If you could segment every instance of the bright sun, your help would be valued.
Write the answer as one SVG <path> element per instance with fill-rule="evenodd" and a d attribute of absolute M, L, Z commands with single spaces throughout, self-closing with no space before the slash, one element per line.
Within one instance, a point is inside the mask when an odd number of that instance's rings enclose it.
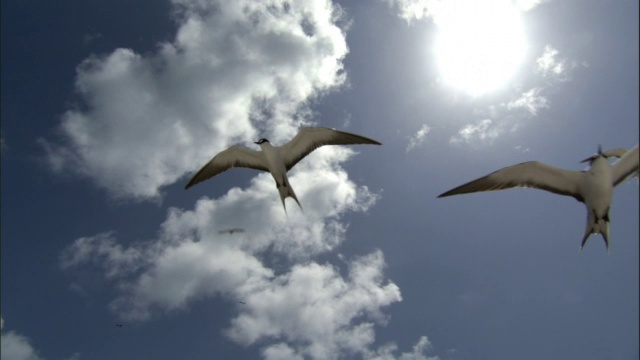
<path fill-rule="evenodd" d="M 499 89 L 511 78 L 524 58 L 526 50 L 526 43 L 520 11 L 508 0 L 450 0 L 442 3 L 443 7 L 434 16 L 438 29 L 435 50 L 438 65 L 445 83 L 475 96 Z"/>

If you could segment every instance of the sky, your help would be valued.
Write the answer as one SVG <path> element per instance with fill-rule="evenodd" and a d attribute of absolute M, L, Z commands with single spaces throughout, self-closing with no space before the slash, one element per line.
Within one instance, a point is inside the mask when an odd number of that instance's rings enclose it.
<path fill-rule="evenodd" d="M 598 150 L 636 146 L 639 135 L 639 5 L 637 1 L 509 0 L 232 1 L 180 0 L 147 2 L 79 0 L 44 2 L 7 0 L 1 4 L 1 275 L 2 359 L 279 359 L 456 360 L 479 359 L 639 359 L 638 179 L 627 180 L 616 188 L 611 209 L 611 249 L 595 234 L 579 252 L 586 219 L 585 206 L 571 199 L 531 188 L 437 198 L 442 192 L 504 167 L 533 160 L 576 171 L 587 169 L 580 161 Z M 217 153 L 235 144 L 258 150 L 253 142 L 265 137 L 274 145 L 284 144 L 306 126 L 330 127 L 371 137 L 384 145 L 325 146 L 311 153 L 288 173 L 304 211 L 288 198 L 285 214 L 271 174 L 235 168 L 184 191 L 190 176 Z M 223 233 L 229 228 L 242 228 L 245 232 Z"/>

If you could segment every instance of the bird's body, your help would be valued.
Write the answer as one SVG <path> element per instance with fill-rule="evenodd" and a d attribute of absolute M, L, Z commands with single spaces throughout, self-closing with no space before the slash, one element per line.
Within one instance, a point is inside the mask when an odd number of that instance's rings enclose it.
<path fill-rule="evenodd" d="M 244 229 L 240 228 L 230 228 L 232 229 L 227 229 L 219 231 L 219 234 L 223 234 L 227 233 L 231 235 L 235 233 L 243 233 L 244 231 Z"/>
<path fill-rule="evenodd" d="M 613 193 L 612 167 L 604 156 L 593 159 L 591 167 L 588 171 L 583 172 L 582 181 L 579 191 L 582 195 L 584 204 L 587 208 L 587 223 L 581 246 L 582 249 L 591 233 L 601 234 L 609 250 L 609 211 Z"/>
<path fill-rule="evenodd" d="M 256 151 L 238 146 L 233 146 L 219 153 L 196 173 L 186 186 L 185 189 L 234 167 L 243 167 L 270 172 L 276 183 L 283 206 L 286 212 L 285 198 L 290 197 L 302 208 L 299 201 L 288 180 L 287 173 L 293 166 L 318 147 L 326 145 L 371 144 L 381 145 L 380 142 L 358 135 L 327 128 L 304 128 L 289 142 L 281 146 L 273 147 L 267 139 L 260 139 L 256 144 L 260 145 L 262 151 Z"/>
<path fill-rule="evenodd" d="M 589 170 L 580 172 L 561 169 L 538 162 L 527 162 L 507 167 L 448 191 L 437 197 L 442 197 L 473 192 L 499 190 L 517 187 L 530 187 L 549 191 L 558 194 L 573 197 L 577 200 L 584 203 L 587 209 L 587 225 L 580 249 L 583 248 L 589 236 L 594 233 L 601 233 L 609 250 L 609 213 L 614 187 L 639 169 L 639 150 L 637 145 L 630 150 L 622 149 L 611 150 L 603 153 L 600 148 L 597 154 L 582 161 L 591 163 Z M 607 157 L 622 157 L 612 165 L 608 162 Z"/>
<path fill-rule="evenodd" d="M 259 144 L 262 150 L 268 168 L 276 183 L 282 203 L 286 211 L 285 200 L 288 197 L 293 198 L 302 210 L 302 207 L 288 180 L 285 160 L 278 148 L 272 146 L 267 140 Z"/>

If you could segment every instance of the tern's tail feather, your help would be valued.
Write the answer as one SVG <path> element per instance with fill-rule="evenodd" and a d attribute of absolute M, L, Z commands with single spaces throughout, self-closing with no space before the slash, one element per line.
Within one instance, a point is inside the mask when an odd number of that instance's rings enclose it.
<path fill-rule="evenodd" d="M 598 218 L 592 214 L 589 215 L 587 225 L 585 232 L 581 245 L 580 250 L 582 250 L 591 234 L 601 234 L 605 243 L 608 253 L 609 251 L 609 222 L 608 215 L 602 218 Z"/>
<path fill-rule="evenodd" d="M 286 208 L 285 201 L 286 197 L 290 197 L 294 199 L 299 206 L 302 211 L 302 207 L 298 200 L 296 195 L 289 183 L 288 179 L 285 176 L 282 182 L 282 183 L 278 184 L 277 183 L 280 197 L 284 208 L 286 213 Z"/>

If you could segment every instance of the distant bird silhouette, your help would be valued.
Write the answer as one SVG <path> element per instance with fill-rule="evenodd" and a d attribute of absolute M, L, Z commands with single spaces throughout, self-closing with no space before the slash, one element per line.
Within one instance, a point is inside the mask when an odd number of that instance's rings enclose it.
<path fill-rule="evenodd" d="M 507 167 L 448 191 L 437 197 L 443 197 L 460 194 L 507 189 L 515 187 L 527 187 L 540 189 L 561 195 L 570 196 L 583 203 L 587 208 L 587 225 L 580 247 L 581 251 L 590 235 L 594 233 L 600 233 L 609 251 L 609 211 L 614 187 L 621 183 L 627 177 L 639 171 L 639 149 L 637 144 L 632 150 L 622 149 L 615 149 L 603 153 L 599 145 L 598 153 L 582 161 L 590 163 L 590 169 L 586 171 L 571 171 L 558 168 L 539 162 L 531 161 Z M 608 156 L 621 158 L 611 165 L 607 160 Z"/>
<path fill-rule="evenodd" d="M 123 327 L 123 324 L 115 324 L 115 326 L 120 328 Z"/>
<path fill-rule="evenodd" d="M 246 304 L 246 303 L 242 301 L 237 301 L 241 304 Z"/>
<path fill-rule="evenodd" d="M 302 208 L 288 180 L 287 172 L 301 160 L 317 148 L 326 145 L 374 144 L 381 146 L 380 142 L 359 135 L 327 128 L 312 128 L 302 128 L 295 137 L 286 144 L 276 147 L 272 146 L 268 140 L 263 138 L 256 142 L 260 146 L 262 151 L 255 151 L 241 146 L 233 146 L 217 154 L 195 174 L 185 187 L 185 189 L 214 176 L 235 167 L 241 167 L 250 168 L 271 173 L 276 183 L 283 206 L 286 213 L 285 197 L 292 197 L 296 202 Z"/>
<path fill-rule="evenodd" d="M 228 229 L 219 231 L 219 234 L 223 234 L 227 233 L 231 235 L 234 233 L 243 233 L 244 231 L 244 229 L 240 228 L 230 228 L 232 229 Z"/>

